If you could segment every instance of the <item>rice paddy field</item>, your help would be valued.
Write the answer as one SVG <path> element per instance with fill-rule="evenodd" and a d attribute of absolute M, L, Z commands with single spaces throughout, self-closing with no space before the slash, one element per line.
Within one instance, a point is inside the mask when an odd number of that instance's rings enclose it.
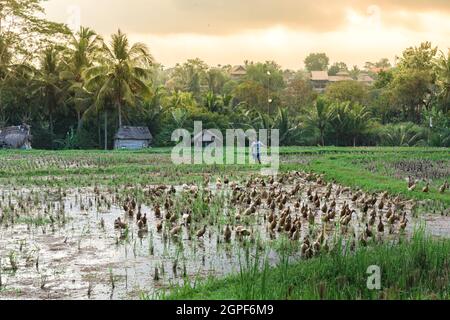
<path fill-rule="evenodd" d="M 315 148 L 288 147 L 280 149 L 280 173 L 274 177 L 261 176 L 258 165 L 173 165 L 169 149 L 153 149 L 142 151 L 0 151 L 0 299 L 450 299 L 450 289 L 450 150 L 426 148 Z M 367 268 L 376 265 L 381 269 L 381 288 L 374 290 L 367 287 Z"/>

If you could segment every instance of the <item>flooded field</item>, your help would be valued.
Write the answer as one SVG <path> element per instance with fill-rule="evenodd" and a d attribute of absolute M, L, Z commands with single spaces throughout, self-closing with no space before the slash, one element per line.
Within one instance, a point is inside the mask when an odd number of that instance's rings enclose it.
<path fill-rule="evenodd" d="M 170 290 L 171 286 L 188 281 L 194 282 L 209 276 L 220 276 L 237 272 L 250 260 L 259 255 L 267 258 L 271 264 L 276 264 L 288 245 L 292 260 L 309 258 L 333 249 L 342 240 L 351 250 L 385 241 L 398 241 L 399 237 L 408 237 L 418 225 L 425 226 L 427 232 L 437 237 L 450 237 L 450 225 L 449 208 L 442 207 L 440 212 L 428 212 L 427 206 L 418 202 L 391 196 L 386 193 L 370 194 L 333 183 L 326 183 L 320 175 L 292 172 L 275 178 L 253 176 L 247 180 L 230 181 L 225 177 L 205 177 L 204 185 L 148 185 L 142 188 L 132 187 L 55 188 L 33 187 L 20 189 L 8 187 L 0 188 L 0 299 L 137 299 L 144 296 L 155 297 L 162 290 Z"/>

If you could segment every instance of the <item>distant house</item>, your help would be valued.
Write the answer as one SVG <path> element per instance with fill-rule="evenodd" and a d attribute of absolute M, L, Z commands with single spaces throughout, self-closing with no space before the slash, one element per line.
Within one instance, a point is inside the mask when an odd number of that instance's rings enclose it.
<path fill-rule="evenodd" d="M 233 66 L 230 71 L 230 77 L 234 80 L 238 80 L 244 77 L 247 73 L 245 66 L 239 65 L 235 65 L 237 66 Z"/>
<path fill-rule="evenodd" d="M 32 137 L 30 131 L 30 126 L 24 124 L 24 125 L 0 128 L 0 148 L 21 149 L 31 149 L 31 145 Z"/>
<path fill-rule="evenodd" d="M 124 126 L 119 129 L 114 138 L 114 149 L 126 149 L 133 150 L 146 148 L 150 147 L 153 140 L 153 138 L 148 128 L 146 127 L 136 127 Z"/>
<path fill-rule="evenodd" d="M 335 82 L 346 81 L 350 81 L 354 80 L 350 75 L 348 72 L 344 71 L 340 71 L 334 76 L 329 76 L 329 82 Z"/>
<path fill-rule="evenodd" d="M 324 92 L 329 82 L 329 77 L 327 71 L 313 71 L 312 70 L 310 79 L 313 89 L 318 92 Z"/>
<path fill-rule="evenodd" d="M 326 71 L 312 71 L 310 79 L 313 90 L 320 93 L 324 92 L 327 86 L 331 83 L 339 82 L 343 81 L 357 81 L 364 84 L 368 85 L 372 85 L 375 81 L 369 75 L 365 73 L 361 73 L 356 80 L 353 79 L 347 71 L 343 71 L 339 72 L 334 76 L 330 76 Z"/>
<path fill-rule="evenodd" d="M 378 74 L 382 72 L 386 72 L 390 70 L 392 68 L 388 67 L 373 67 L 369 70 L 371 73 Z"/>
<path fill-rule="evenodd" d="M 201 143 L 202 147 L 206 147 L 211 144 L 215 142 L 220 146 L 223 142 L 223 136 L 219 135 L 214 132 L 206 129 L 201 132 L 197 133 L 193 138 L 194 145 L 198 145 L 201 140 Z"/>
<path fill-rule="evenodd" d="M 365 83 L 363 84 L 369 85 L 369 86 L 374 84 L 375 80 L 370 76 L 366 73 L 360 73 L 362 74 L 358 75 L 358 82 Z"/>

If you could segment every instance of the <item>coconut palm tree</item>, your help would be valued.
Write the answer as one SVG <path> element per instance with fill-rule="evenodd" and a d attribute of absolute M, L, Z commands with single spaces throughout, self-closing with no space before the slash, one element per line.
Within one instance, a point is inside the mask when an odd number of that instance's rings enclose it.
<path fill-rule="evenodd" d="M 300 124 L 291 118 L 288 113 L 287 109 L 283 108 L 278 108 L 278 114 L 275 120 L 274 129 L 279 129 L 279 137 L 280 141 L 279 141 L 281 145 L 285 145 L 289 143 L 295 143 L 300 134 Z"/>
<path fill-rule="evenodd" d="M 33 93 L 38 93 L 43 100 L 43 104 L 48 115 L 49 119 L 49 130 L 52 135 L 54 134 L 54 123 L 53 118 L 57 109 L 60 104 L 62 95 L 61 84 L 59 76 L 60 70 L 60 50 L 53 46 L 51 46 L 44 50 L 44 51 L 40 61 L 40 67 L 37 76 L 33 85 L 34 89 Z"/>
<path fill-rule="evenodd" d="M 351 106 L 348 116 L 350 124 L 349 129 L 349 133 L 351 133 L 353 137 L 353 146 L 356 147 L 356 143 L 358 136 L 366 130 L 368 126 L 371 115 L 367 108 L 358 103 Z"/>
<path fill-rule="evenodd" d="M 102 39 L 92 29 L 81 27 L 79 31 L 75 34 L 71 34 L 71 39 L 64 53 L 63 66 L 64 70 L 60 73 L 60 77 L 68 82 L 67 83 L 65 90 L 69 92 L 70 94 L 67 102 L 74 105 L 77 115 L 78 122 L 77 131 L 80 131 L 82 124 L 82 114 L 92 103 L 92 95 L 86 90 L 85 85 L 84 71 L 88 68 L 92 66 L 98 56 L 99 56 L 102 43 Z"/>
<path fill-rule="evenodd" d="M 135 106 L 136 98 L 138 94 L 148 95 L 150 89 L 144 80 L 150 76 L 150 67 L 153 62 L 153 58 L 149 52 L 148 48 L 142 43 L 137 43 L 130 46 L 127 36 L 120 31 L 112 36 L 112 41 L 108 44 L 103 44 L 103 55 L 101 63 L 87 69 L 85 73 L 88 87 L 97 87 L 98 93 L 96 99 L 96 104 L 99 108 L 108 98 L 112 100 L 115 108 L 118 113 L 119 127 L 122 127 L 123 106 Z"/>
<path fill-rule="evenodd" d="M 321 146 L 325 145 L 324 137 L 325 133 L 326 126 L 327 127 L 334 116 L 334 112 L 329 103 L 323 98 L 319 97 L 314 104 L 314 106 L 310 112 L 306 116 L 306 124 L 319 130 Z"/>
<path fill-rule="evenodd" d="M 449 110 L 450 98 L 450 49 L 446 57 L 442 51 L 440 57 L 437 61 L 436 65 L 437 73 L 437 83 L 440 89 L 439 95 L 442 99 L 444 115 Z"/>

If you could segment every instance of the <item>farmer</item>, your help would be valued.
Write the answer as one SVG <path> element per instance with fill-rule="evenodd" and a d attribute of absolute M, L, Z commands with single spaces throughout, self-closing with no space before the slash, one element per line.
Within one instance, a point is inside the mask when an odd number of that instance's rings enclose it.
<path fill-rule="evenodd" d="M 261 163 L 261 148 L 265 145 L 260 141 L 255 139 L 251 145 L 252 154 L 255 161 L 257 161 L 260 165 Z"/>

